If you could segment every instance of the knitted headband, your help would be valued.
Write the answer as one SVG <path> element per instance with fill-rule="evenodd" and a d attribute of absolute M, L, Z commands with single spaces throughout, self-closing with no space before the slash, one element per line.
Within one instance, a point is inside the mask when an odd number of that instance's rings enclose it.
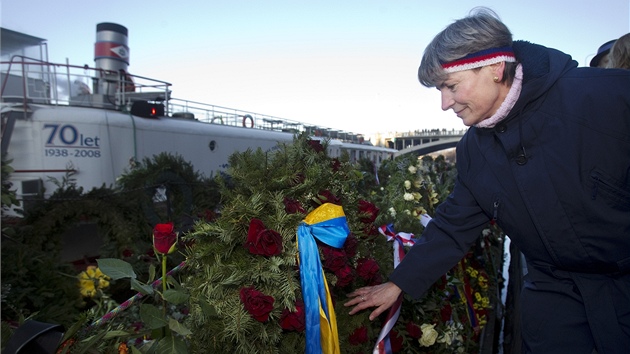
<path fill-rule="evenodd" d="M 507 62 L 515 62 L 516 60 L 514 53 L 511 47 L 502 47 L 500 48 L 492 48 L 469 54 L 462 58 L 446 63 L 442 63 L 442 67 L 446 73 L 450 73 L 472 69 L 493 64 L 504 61 Z"/>

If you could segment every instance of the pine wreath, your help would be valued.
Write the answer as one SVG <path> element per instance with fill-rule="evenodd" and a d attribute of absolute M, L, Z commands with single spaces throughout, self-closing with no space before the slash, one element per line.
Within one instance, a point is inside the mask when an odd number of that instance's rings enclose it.
<path fill-rule="evenodd" d="M 351 335 L 358 329 L 365 328 L 373 339 L 380 329 L 379 321 L 369 322 L 367 313 L 349 316 L 343 305 L 347 293 L 358 287 L 380 281 L 392 269 L 381 269 L 369 279 L 361 279 L 356 268 L 362 260 L 375 258 L 386 259 L 382 264 L 391 264 L 391 250 L 385 243 L 385 238 L 374 232 L 359 206 L 367 191 L 361 190 L 362 174 L 344 156 L 338 161 L 327 156 L 325 146 L 303 135 L 296 138 L 293 144 L 284 144 L 274 151 L 251 150 L 233 155 L 230 159 L 229 180 L 221 179 L 222 204 L 221 215 L 214 223 L 198 223 L 190 236 L 196 241 L 187 258 L 189 274 L 186 284 L 191 294 L 191 311 L 187 325 L 194 332 L 190 339 L 191 352 L 276 353 L 289 353 L 304 352 L 305 344 L 304 329 L 290 320 L 299 308 L 302 295 L 297 261 L 296 234 L 297 227 L 306 214 L 323 203 L 333 203 L 342 205 L 352 233 L 343 249 L 320 248 L 324 270 L 334 300 L 341 347 L 347 352 L 369 351 L 374 343 L 352 341 Z M 250 222 L 256 218 L 269 230 L 273 230 L 281 236 L 282 253 L 268 257 L 250 253 L 244 245 L 247 238 Z M 266 319 L 255 318 L 245 308 L 239 293 L 244 289 L 254 289 L 266 299 L 273 298 L 273 305 Z"/>

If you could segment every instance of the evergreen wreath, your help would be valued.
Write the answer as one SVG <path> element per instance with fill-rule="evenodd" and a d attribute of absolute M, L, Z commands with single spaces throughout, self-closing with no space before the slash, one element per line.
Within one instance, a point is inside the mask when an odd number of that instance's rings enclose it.
<path fill-rule="evenodd" d="M 274 151 L 251 150 L 233 155 L 229 162 L 229 179 L 221 179 L 222 204 L 221 215 L 214 223 L 198 223 L 191 235 L 195 244 L 187 258 L 189 277 L 185 282 L 191 294 L 191 312 L 186 324 L 193 332 L 190 341 L 191 352 L 274 353 L 289 353 L 304 352 L 305 344 L 301 304 L 301 288 L 297 262 L 296 231 L 299 224 L 308 213 L 323 203 L 335 203 L 343 206 L 351 233 L 343 249 L 320 247 L 323 266 L 335 305 L 341 348 L 367 352 L 374 345 L 365 341 L 353 343 L 352 333 L 363 327 L 374 339 L 380 329 L 380 321 L 370 323 L 367 312 L 349 317 L 343 303 L 351 289 L 381 281 L 384 273 L 391 272 L 391 249 L 373 227 L 371 214 L 360 208 L 367 192 L 358 188 L 362 181 L 362 174 L 343 156 L 338 160 L 327 156 L 326 147 L 302 134 L 291 144 L 284 144 Z M 282 252 L 278 255 L 266 256 L 251 253 L 245 246 L 252 219 L 259 220 L 264 227 L 280 235 Z M 262 306 L 269 311 L 266 316 L 255 318 L 242 301 L 241 290 L 254 288 L 257 293 L 255 299 L 274 302 L 272 306 Z M 367 280 L 361 277 L 360 265 L 370 259 L 390 257 L 383 270 L 374 269 Z"/>

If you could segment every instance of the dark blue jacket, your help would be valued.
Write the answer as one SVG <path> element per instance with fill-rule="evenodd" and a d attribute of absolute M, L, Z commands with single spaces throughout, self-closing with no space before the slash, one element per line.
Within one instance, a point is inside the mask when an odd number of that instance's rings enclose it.
<path fill-rule="evenodd" d="M 556 50 L 525 42 L 516 41 L 513 46 L 517 59 L 523 66 L 523 86 L 518 100 L 508 116 L 494 128 L 470 128 L 457 146 L 457 161 L 458 177 L 452 194 L 440 206 L 422 236 L 425 240 L 412 248 L 389 279 L 417 299 L 442 275 L 460 260 L 477 238 L 485 225 L 493 218 L 525 255 L 529 266 L 562 271 L 571 279 L 576 274 L 627 275 L 630 271 L 630 70 L 579 68 L 570 56 Z"/>

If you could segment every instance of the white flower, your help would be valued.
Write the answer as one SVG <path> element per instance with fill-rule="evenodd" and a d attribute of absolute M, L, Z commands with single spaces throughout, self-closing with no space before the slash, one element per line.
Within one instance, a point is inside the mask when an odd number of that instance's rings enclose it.
<path fill-rule="evenodd" d="M 404 214 L 411 215 L 410 209 L 409 211 L 408 209 L 404 211 L 406 213 Z"/>
<path fill-rule="evenodd" d="M 444 332 L 437 340 L 438 343 L 443 343 L 447 345 L 450 345 L 452 342 L 452 333 L 449 331 L 451 330 L 448 330 Z"/>
<path fill-rule="evenodd" d="M 409 193 L 404 193 L 404 197 L 403 195 L 404 200 L 409 201 L 413 201 L 415 199 L 413 194 Z"/>
<path fill-rule="evenodd" d="M 404 183 L 405 190 L 406 188 L 407 190 L 411 188 L 411 182 L 409 180 L 405 180 Z"/>
<path fill-rule="evenodd" d="M 390 215 L 393 217 L 397 216 L 396 215 L 396 212 L 394 208 L 395 207 L 390 207 L 388 210 Z"/>
<path fill-rule="evenodd" d="M 417 168 L 415 166 L 411 165 L 408 167 L 408 171 L 413 174 L 415 174 L 417 172 Z"/>
<path fill-rule="evenodd" d="M 422 334 L 421 338 L 419 340 L 420 345 L 426 347 L 428 347 L 434 344 L 437 338 L 438 334 L 438 332 L 434 329 L 435 325 L 433 324 L 422 324 L 421 326 Z"/>

